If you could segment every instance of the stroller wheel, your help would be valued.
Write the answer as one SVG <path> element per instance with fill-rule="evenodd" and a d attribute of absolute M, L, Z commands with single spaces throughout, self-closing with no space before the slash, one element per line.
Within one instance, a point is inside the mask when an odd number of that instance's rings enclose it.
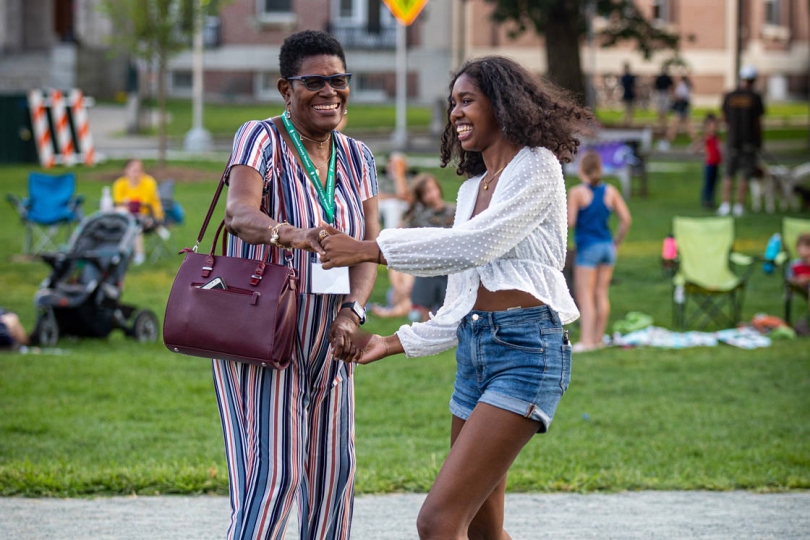
<path fill-rule="evenodd" d="M 135 339 L 140 342 L 153 342 L 157 340 L 159 330 L 157 317 L 151 310 L 140 310 L 135 315 L 132 328 L 129 334 Z"/>
<path fill-rule="evenodd" d="M 56 345 L 59 338 L 59 327 L 54 314 L 53 309 L 49 306 L 45 306 L 41 311 L 38 317 L 32 336 L 33 339 L 38 345 L 51 347 Z"/>

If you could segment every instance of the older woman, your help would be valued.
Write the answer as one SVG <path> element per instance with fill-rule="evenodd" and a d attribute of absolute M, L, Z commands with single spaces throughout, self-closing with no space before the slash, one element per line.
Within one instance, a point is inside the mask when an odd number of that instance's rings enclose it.
<path fill-rule="evenodd" d="M 269 248 L 274 262 L 284 262 L 281 246 L 292 248 L 292 263 L 300 275 L 299 334 L 301 347 L 286 370 L 280 371 L 229 361 L 213 360 L 213 373 L 223 429 L 230 484 L 231 520 L 228 535 L 230 539 L 282 538 L 294 502 L 298 504 L 301 538 L 347 539 L 349 535 L 355 473 L 352 364 L 333 361 L 333 356 L 348 358 L 357 353 L 349 338 L 365 320 L 364 308 L 376 277 L 376 263 L 362 264 L 338 274 L 323 271 L 319 263 L 321 221 L 356 239 L 376 239 L 379 227 L 376 199 L 377 185 L 373 156 L 365 145 L 334 131 L 346 112 L 351 74 L 347 72 L 342 46 L 325 32 L 305 31 L 289 36 L 281 47 L 279 89 L 287 109 L 280 117 L 245 123 L 237 133 L 226 173 L 229 184 L 225 222 L 231 236 L 229 255 L 256 259 Z"/>
<path fill-rule="evenodd" d="M 563 326 L 579 316 L 562 274 L 567 234 L 565 189 L 560 161 L 570 160 L 578 145 L 576 133 L 587 129 L 591 115 L 536 78 L 515 62 L 502 57 L 487 57 L 464 64 L 451 83 L 447 125 L 442 138 L 442 164 L 457 163 L 457 172 L 470 178 L 460 186 L 454 227 L 384 230 L 377 241 L 358 241 L 327 227 L 329 235 L 323 242 L 325 267 L 380 261 L 399 270 L 423 276 L 449 274 L 445 303 L 428 322 L 405 325 L 390 337 L 372 336 L 359 362 L 365 364 L 402 351 L 410 357 L 432 355 L 458 345 L 455 388 L 449 405 L 452 415 L 451 450 L 419 514 L 417 525 L 421 539 L 509 539 L 503 528 L 506 474 L 517 455 L 536 433 L 547 432 L 570 377 L 572 348 Z"/>

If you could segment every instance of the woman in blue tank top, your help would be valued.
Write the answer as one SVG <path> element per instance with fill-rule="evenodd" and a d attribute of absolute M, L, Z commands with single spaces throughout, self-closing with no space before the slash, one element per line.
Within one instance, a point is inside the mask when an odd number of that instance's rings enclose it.
<path fill-rule="evenodd" d="M 611 185 L 602 182 L 602 166 L 600 156 L 595 152 L 587 152 L 580 160 L 579 176 L 583 183 L 570 189 L 568 195 L 568 226 L 575 229 L 576 255 L 574 273 L 574 293 L 581 314 L 580 323 L 580 342 L 574 346 L 574 351 L 585 351 L 601 347 L 610 311 L 608 291 L 616 258 L 616 249 L 624 238 L 631 224 L 631 215 L 619 191 Z M 619 219 L 619 225 L 614 238 L 607 223 L 613 210 Z"/>

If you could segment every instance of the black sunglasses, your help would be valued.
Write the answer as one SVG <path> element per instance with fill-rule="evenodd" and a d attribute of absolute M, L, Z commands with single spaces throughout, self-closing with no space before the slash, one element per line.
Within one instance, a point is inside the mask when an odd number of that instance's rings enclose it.
<path fill-rule="evenodd" d="M 342 73 L 329 76 L 313 75 L 308 75 L 288 77 L 286 78 L 288 81 L 299 80 L 303 83 L 306 89 L 312 91 L 317 91 L 323 88 L 327 81 L 333 89 L 340 90 L 345 89 L 349 84 L 352 77 L 352 73 Z"/>

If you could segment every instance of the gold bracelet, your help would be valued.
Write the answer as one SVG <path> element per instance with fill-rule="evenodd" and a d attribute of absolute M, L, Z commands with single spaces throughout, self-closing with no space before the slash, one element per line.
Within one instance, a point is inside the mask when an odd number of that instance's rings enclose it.
<path fill-rule="evenodd" d="M 284 249 L 291 249 L 291 246 L 283 244 L 279 242 L 279 231 L 281 226 L 286 225 L 291 225 L 286 221 L 280 222 L 275 225 L 270 227 L 271 235 L 270 243 L 275 246 Z"/>

